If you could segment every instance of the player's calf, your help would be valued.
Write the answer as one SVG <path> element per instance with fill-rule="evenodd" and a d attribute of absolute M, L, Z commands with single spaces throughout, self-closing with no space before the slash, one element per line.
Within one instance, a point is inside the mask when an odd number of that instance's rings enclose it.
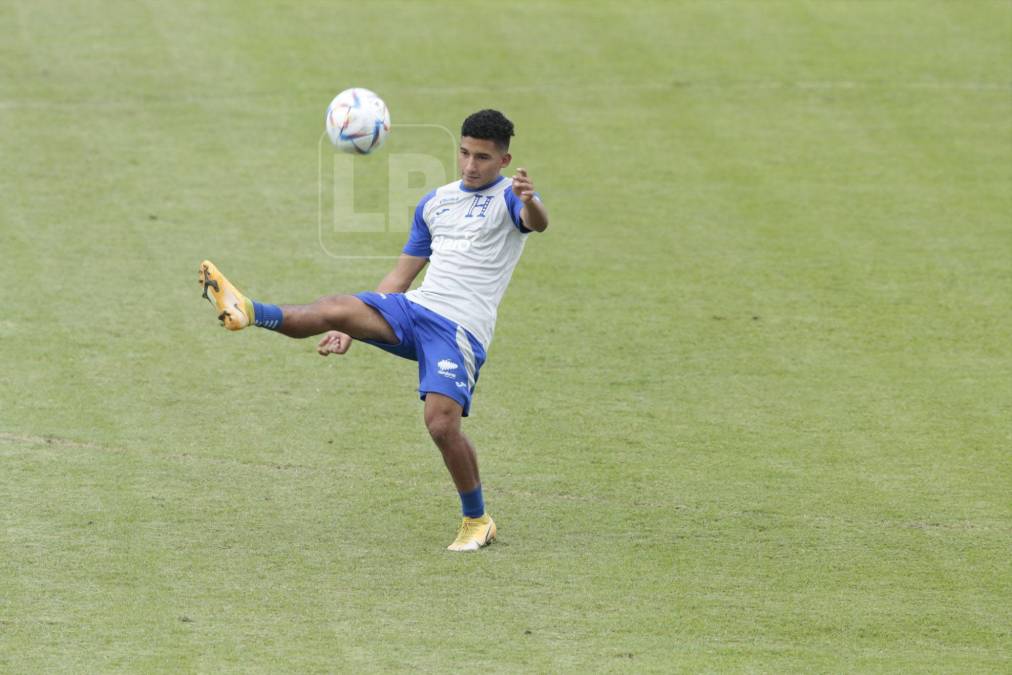
<path fill-rule="evenodd" d="M 343 332 L 358 338 L 362 338 L 362 332 L 355 324 L 355 313 L 360 310 L 363 303 L 353 296 L 347 295 L 334 295 L 321 298 L 309 305 L 284 305 L 280 307 L 284 318 L 277 331 L 290 337 L 303 338 L 318 335 L 333 330 Z"/>

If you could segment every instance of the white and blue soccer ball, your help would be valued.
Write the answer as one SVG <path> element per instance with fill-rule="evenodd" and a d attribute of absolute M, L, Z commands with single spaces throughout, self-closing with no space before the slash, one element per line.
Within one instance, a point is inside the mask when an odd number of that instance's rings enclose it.
<path fill-rule="evenodd" d="M 333 145 L 343 152 L 358 154 L 368 154 L 380 148 L 390 130 L 390 114 L 384 101 L 376 94 L 368 89 L 358 88 L 350 88 L 339 93 L 328 106 L 325 119 L 326 131 Z"/>

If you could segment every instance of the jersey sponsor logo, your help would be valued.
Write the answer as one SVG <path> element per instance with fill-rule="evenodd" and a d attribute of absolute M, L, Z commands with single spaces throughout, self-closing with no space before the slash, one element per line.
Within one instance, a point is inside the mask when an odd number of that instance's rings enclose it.
<path fill-rule="evenodd" d="M 439 374 L 450 379 L 456 379 L 456 374 L 454 371 L 459 368 L 458 364 L 448 359 L 442 359 L 437 364 Z"/>
<path fill-rule="evenodd" d="M 455 238 L 438 235 L 433 239 L 430 246 L 433 252 L 441 252 L 468 251 L 471 247 L 473 239 L 478 233 L 473 233 L 465 238 Z"/>
<path fill-rule="evenodd" d="M 492 196 L 475 195 L 471 204 L 465 216 L 466 218 L 475 217 L 479 217 L 484 218 L 487 210 L 491 203 L 494 197 Z"/>

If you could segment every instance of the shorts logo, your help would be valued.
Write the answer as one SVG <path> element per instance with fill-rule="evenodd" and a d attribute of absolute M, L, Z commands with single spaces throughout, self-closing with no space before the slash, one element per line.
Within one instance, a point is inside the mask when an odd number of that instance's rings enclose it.
<path fill-rule="evenodd" d="M 454 372 L 459 366 L 454 362 L 448 359 L 442 359 L 437 364 L 439 374 L 450 379 L 456 379 L 456 373 Z"/>
<path fill-rule="evenodd" d="M 458 381 L 455 383 L 458 388 L 466 389 L 468 385 L 464 382 Z"/>

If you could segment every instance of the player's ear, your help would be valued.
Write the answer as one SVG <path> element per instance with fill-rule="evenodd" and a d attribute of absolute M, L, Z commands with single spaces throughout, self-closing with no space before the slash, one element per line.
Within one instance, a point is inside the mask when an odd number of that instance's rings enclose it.
<path fill-rule="evenodd" d="M 509 165 L 512 159 L 511 154 L 507 152 L 507 153 L 504 154 L 502 158 L 502 162 L 501 166 L 504 167 L 510 166 Z"/>

